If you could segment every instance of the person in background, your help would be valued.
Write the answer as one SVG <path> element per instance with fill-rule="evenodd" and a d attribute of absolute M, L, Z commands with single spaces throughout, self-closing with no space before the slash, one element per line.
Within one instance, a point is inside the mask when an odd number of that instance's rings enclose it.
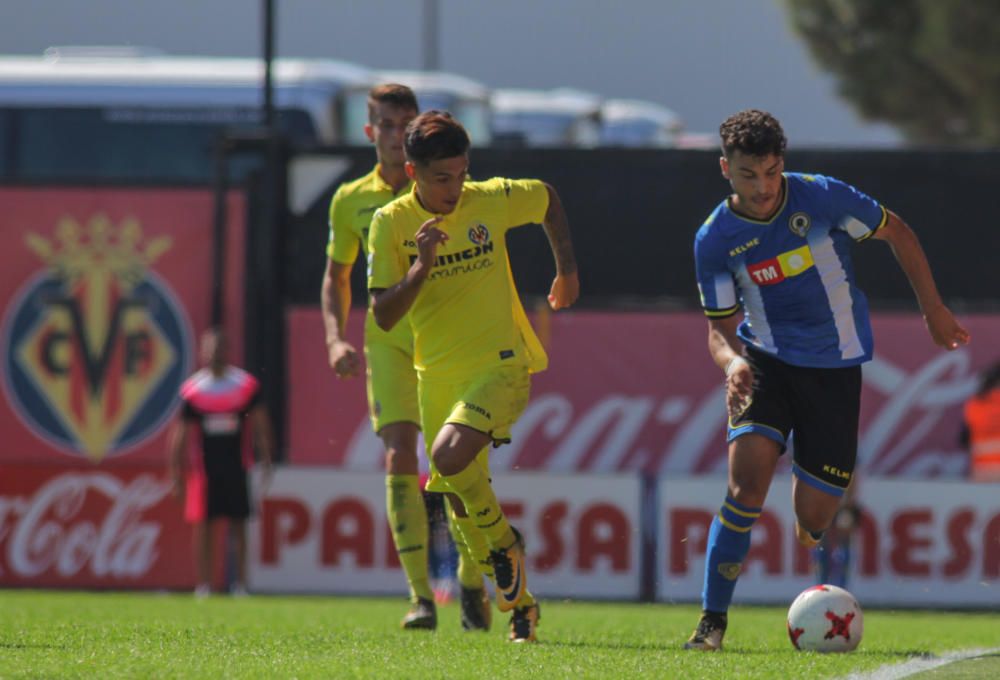
<path fill-rule="evenodd" d="M 962 444 L 969 452 L 969 478 L 976 482 L 1000 482 L 1000 360 L 988 368 L 982 373 L 977 391 L 963 406 L 963 424 L 960 440 Z"/>
<path fill-rule="evenodd" d="M 181 412 L 168 440 L 169 469 L 174 497 L 184 500 L 185 520 L 194 525 L 193 546 L 197 579 L 196 596 L 205 598 L 211 591 L 214 525 L 221 519 L 227 519 L 229 537 L 235 549 L 236 571 L 232 594 L 238 596 L 247 594 L 246 553 L 246 522 L 251 513 L 247 469 L 254 461 L 246 427 L 255 440 L 263 468 L 264 489 L 270 477 L 273 454 L 273 432 L 267 410 L 261 399 L 259 383 L 251 374 L 228 363 L 226 339 L 221 329 L 210 329 L 201 338 L 201 356 L 204 366 L 184 382 L 180 390 Z M 191 428 L 196 428 L 201 456 L 191 465 L 187 464 L 188 439 Z"/>

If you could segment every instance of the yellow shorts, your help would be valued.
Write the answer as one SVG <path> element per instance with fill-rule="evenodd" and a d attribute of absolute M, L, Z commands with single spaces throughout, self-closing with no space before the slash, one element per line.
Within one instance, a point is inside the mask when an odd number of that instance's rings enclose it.
<path fill-rule="evenodd" d="M 530 377 L 526 366 L 501 366 L 478 374 L 466 381 L 443 380 L 439 382 L 421 377 L 419 384 L 419 399 L 426 450 L 430 464 L 430 477 L 426 488 L 431 491 L 449 491 L 434 467 L 431 452 L 434 440 L 445 423 L 461 424 L 489 435 L 496 445 L 510 442 L 510 429 L 527 405 L 530 393 Z M 488 475 L 488 445 L 478 455 L 476 460 Z"/>
<path fill-rule="evenodd" d="M 377 434 L 384 426 L 399 422 L 420 423 L 420 414 L 417 393 L 417 375 L 413 365 L 413 356 L 398 347 L 385 343 L 365 344 L 366 370 L 366 384 L 370 418 L 374 430 Z"/>

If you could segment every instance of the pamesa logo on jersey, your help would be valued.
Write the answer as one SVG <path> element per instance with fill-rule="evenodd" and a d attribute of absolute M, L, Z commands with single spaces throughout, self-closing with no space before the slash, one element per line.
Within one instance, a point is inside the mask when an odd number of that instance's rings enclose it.
<path fill-rule="evenodd" d="M 118 228 L 102 215 L 95 216 L 85 226 L 68 217 L 61 220 L 52 239 L 31 232 L 26 236 L 25 245 L 46 267 L 27 282 L 9 306 L 3 323 L 4 384 L 14 410 L 30 430 L 63 452 L 96 460 L 124 452 L 157 432 L 165 422 L 190 362 L 190 330 L 185 316 L 168 285 L 149 268 L 172 245 L 169 236 L 144 240 L 139 222 L 126 218 Z"/>
<path fill-rule="evenodd" d="M 471 242 L 475 245 L 482 246 L 489 242 L 490 238 L 490 234 L 486 225 L 479 223 L 469 228 L 468 232 L 468 236 Z"/>

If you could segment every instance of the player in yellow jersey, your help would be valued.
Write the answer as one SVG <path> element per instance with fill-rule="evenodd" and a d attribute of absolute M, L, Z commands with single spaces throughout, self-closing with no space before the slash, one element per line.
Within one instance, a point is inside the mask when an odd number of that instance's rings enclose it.
<path fill-rule="evenodd" d="M 410 589 L 411 607 L 401 623 L 405 629 L 435 629 L 437 620 L 433 593 L 428 576 L 428 520 L 418 476 L 417 441 L 419 418 L 416 375 L 413 365 L 413 336 L 407 323 L 398 324 L 391 332 L 381 331 L 368 313 L 365 325 L 365 344 L 367 391 L 372 426 L 386 448 L 386 495 L 387 513 L 393 537 Z M 351 298 L 350 273 L 361 248 L 367 253 L 367 239 L 370 220 L 375 210 L 410 190 L 411 182 L 404 169 L 403 134 L 406 126 L 418 113 L 417 99 L 407 86 L 386 83 L 370 90 L 368 102 L 369 121 L 364 130 L 374 145 L 378 163 L 370 173 L 339 188 L 331 201 L 328 258 L 321 294 L 329 363 L 340 379 L 360 375 L 361 363 L 355 348 L 344 339 Z M 460 556 L 458 578 L 462 587 L 462 625 L 467 630 L 485 630 L 489 627 L 490 606 L 478 564 L 452 523 L 452 530 Z"/>
<path fill-rule="evenodd" d="M 525 315 L 512 279 L 504 234 L 511 228 L 528 223 L 542 223 L 556 260 L 556 275 L 548 299 L 553 310 L 568 307 L 576 301 L 580 289 L 566 215 L 554 189 L 541 181 L 497 178 L 482 182 L 467 181 L 469 139 L 464 128 L 447 113 L 429 110 L 410 123 L 405 133 L 406 173 L 416 182 L 414 191 L 375 212 L 369 238 L 369 284 L 375 321 L 387 331 L 408 320 L 414 332 L 414 359 L 418 372 L 422 425 L 431 463 L 431 478 L 427 489 L 447 492 L 459 513 L 468 516 L 489 541 L 499 610 L 512 612 L 510 640 L 535 641 L 540 607 L 527 589 L 523 540 L 507 521 L 489 482 L 488 448 L 510 440 L 510 428 L 527 404 L 530 386 L 529 373 L 544 369 L 548 360 Z"/>

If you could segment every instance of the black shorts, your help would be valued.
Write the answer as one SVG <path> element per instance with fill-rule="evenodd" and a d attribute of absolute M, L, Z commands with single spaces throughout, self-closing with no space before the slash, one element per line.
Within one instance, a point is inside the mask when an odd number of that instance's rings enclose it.
<path fill-rule="evenodd" d="M 777 441 L 784 452 L 789 436 L 793 436 L 793 473 L 802 481 L 834 495 L 841 495 L 849 484 L 856 464 L 862 375 L 860 366 L 837 368 L 814 368 L 794 366 L 748 347 L 746 357 L 754 373 L 752 397 L 748 406 L 738 415 L 730 419 L 727 440 L 732 441 L 743 434 L 757 433 Z"/>
<path fill-rule="evenodd" d="M 240 469 L 226 474 L 211 475 L 207 476 L 206 485 L 206 518 L 226 517 L 233 519 L 247 519 L 250 514 L 250 507 L 248 485 L 248 478 L 245 470 Z"/>

